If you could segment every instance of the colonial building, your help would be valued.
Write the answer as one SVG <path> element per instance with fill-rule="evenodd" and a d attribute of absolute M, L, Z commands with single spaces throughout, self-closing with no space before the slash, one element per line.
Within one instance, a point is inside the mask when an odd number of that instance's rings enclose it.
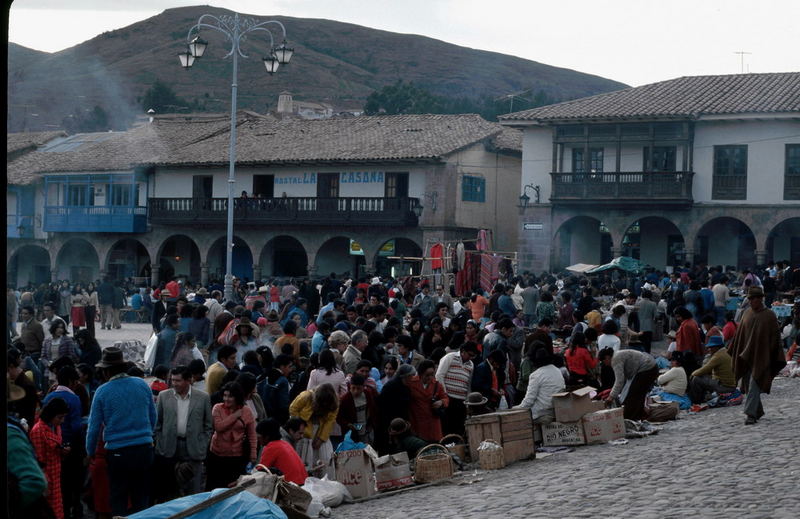
<path fill-rule="evenodd" d="M 538 271 L 562 268 L 577 263 L 599 264 L 621 255 L 633 256 L 658 269 L 688 261 L 743 268 L 785 259 L 800 264 L 800 72 L 685 77 L 500 116 L 502 124 L 523 130 L 522 190 L 533 202 L 522 202 L 519 247 L 521 266 Z"/>
<path fill-rule="evenodd" d="M 475 237 L 479 229 L 492 229 L 497 250 L 516 250 L 517 209 L 511 201 L 517 200 L 521 165 L 521 133 L 471 115 L 422 115 L 334 118 L 319 120 L 280 119 L 243 112 L 238 117 L 234 220 L 233 273 L 241 278 L 260 279 L 265 277 L 356 272 L 400 275 L 419 270 L 419 263 L 397 257 L 422 257 L 433 242 Z M 10 282 L 20 284 L 60 279 L 91 281 L 101 276 L 147 278 L 154 283 L 171 275 L 206 282 L 224 276 L 227 212 L 229 119 L 223 118 L 158 117 L 126 132 L 71 135 L 8 135 L 9 146 L 18 150 L 7 162 L 9 191 L 7 262 Z"/>

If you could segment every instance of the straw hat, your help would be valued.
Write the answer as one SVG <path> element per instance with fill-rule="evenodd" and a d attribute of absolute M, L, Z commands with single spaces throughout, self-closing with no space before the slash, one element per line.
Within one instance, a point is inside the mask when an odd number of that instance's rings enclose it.
<path fill-rule="evenodd" d="M 196 291 L 196 295 L 204 296 L 208 295 L 208 291 L 207 290 L 205 287 L 202 287 Z"/>
<path fill-rule="evenodd" d="M 270 290 L 269 289 L 266 285 L 262 285 L 264 286 L 259 287 L 258 291 L 260 292 L 258 293 L 266 293 Z"/>

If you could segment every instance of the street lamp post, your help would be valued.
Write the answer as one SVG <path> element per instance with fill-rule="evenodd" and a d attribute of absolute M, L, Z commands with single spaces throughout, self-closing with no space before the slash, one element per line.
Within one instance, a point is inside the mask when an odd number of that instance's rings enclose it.
<path fill-rule="evenodd" d="M 242 52 L 240 44 L 249 34 L 264 32 L 269 36 L 270 43 L 268 56 L 261 58 L 268 73 L 273 74 L 278 68 L 279 64 L 288 64 L 293 53 L 293 49 L 286 46 L 286 30 L 281 22 L 274 20 L 261 22 L 251 18 L 240 18 L 238 12 L 231 16 L 227 15 L 217 16 L 206 14 L 202 15 L 196 24 L 190 28 L 187 37 L 187 51 L 177 54 L 182 66 L 187 69 L 191 67 L 195 60 L 202 57 L 209 43 L 199 37 L 200 28 L 212 29 L 225 35 L 232 48 L 222 59 L 232 56 L 231 116 L 227 213 L 226 260 L 226 271 L 224 283 L 224 298 L 231 301 L 233 294 L 233 281 L 232 266 L 234 199 L 236 148 L 236 128 L 238 57 L 248 58 L 246 54 Z M 280 46 L 275 46 L 272 32 L 265 27 L 273 23 L 281 28 L 283 38 Z M 197 36 L 192 39 L 193 32 L 197 32 Z"/>

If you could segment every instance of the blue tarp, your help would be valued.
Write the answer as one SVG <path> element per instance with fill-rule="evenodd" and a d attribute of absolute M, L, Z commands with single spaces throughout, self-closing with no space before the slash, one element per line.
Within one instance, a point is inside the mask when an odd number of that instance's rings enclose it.
<path fill-rule="evenodd" d="M 232 519 L 287 519 L 286 515 L 279 507 L 269 500 L 257 497 L 249 492 L 244 491 L 229 498 L 191 516 L 191 519 L 215 519 L 219 518 Z M 180 512 L 226 490 L 221 488 L 215 490 L 181 498 L 157 505 L 145 510 L 129 516 L 129 519 L 163 519 Z"/>

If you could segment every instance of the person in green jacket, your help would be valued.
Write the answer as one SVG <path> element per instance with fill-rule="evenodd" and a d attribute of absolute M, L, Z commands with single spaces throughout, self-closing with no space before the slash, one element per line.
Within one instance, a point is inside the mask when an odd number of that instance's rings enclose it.
<path fill-rule="evenodd" d="M 430 443 L 410 433 L 410 423 L 402 418 L 396 418 L 391 421 L 389 428 L 390 441 L 393 453 L 406 451 L 410 459 L 414 459 L 418 451 Z"/>
<path fill-rule="evenodd" d="M 7 415 L 7 461 L 8 483 L 8 518 L 15 518 L 32 517 L 36 515 L 34 509 L 39 506 L 48 506 L 44 498 L 47 488 L 46 478 L 37 461 L 33 448 L 21 423 L 12 417 Z M 7 378 L 7 403 L 24 398 L 26 392 Z"/>

